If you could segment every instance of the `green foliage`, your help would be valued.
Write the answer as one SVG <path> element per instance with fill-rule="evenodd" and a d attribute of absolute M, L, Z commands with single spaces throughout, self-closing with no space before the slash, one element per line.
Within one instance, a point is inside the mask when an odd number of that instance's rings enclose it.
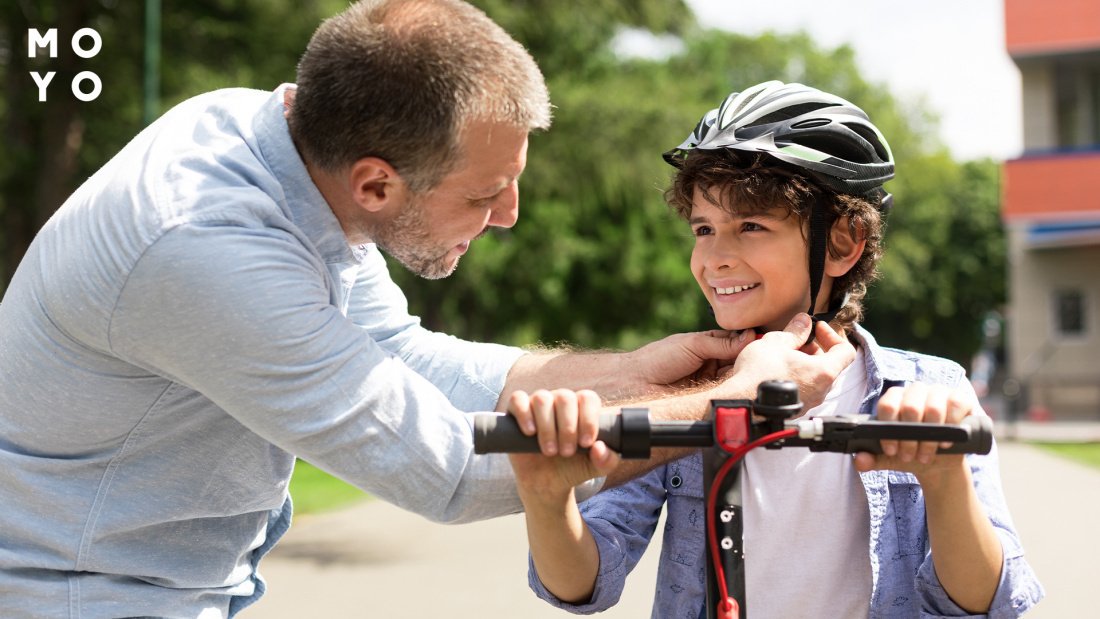
<path fill-rule="evenodd" d="M 966 365 L 981 343 L 980 324 L 985 313 L 1002 305 L 1006 295 L 1006 244 L 999 216 L 999 165 L 989 160 L 956 164 L 942 152 L 898 161 L 899 174 L 895 186 L 897 205 L 889 220 L 886 242 L 887 250 L 881 266 L 882 276 L 869 295 L 866 326 L 891 345 L 948 357 Z"/>
<path fill-rule="evenodd" d="M 694 24 L 691 14 L 683 0 L 586 0 L 581 4 L 562 3 L 558 0 L 470 0 L 524 44 L 548 74 L 562 69 L 576 80 L 587 79 L 590 71 L 598 71 L 613 64 L 614 59 L 608 44 L 620 27 L 638 27 L 656 32 L 681 33 Z"/>
<path fill-rule="evenodd" d="M 850 99 L 864 107 L 889 138 L 898 162 L 899 176 L 889 187 L 897 196 L 897 208 L 890 222 L 884 280 L 872 291 L 867 323 L 885 343 L 966 360 L 978 344 L 980 316 L 1003 301 L 1003 238 L 997 218 L 997 166 L 990 162 L 956 165 L 932 137 L 936 121 L 916 102 L 904 104 L 860 77 L 851 48 L 820 49 L 806 35 L 747 37 L 724 32 L 687 30 L 684 53 L 661 62 L 599 56 L 605 64 L 590 62 L 584 79 L 578 79 L 572 66 L 559 66 L 540 58 L 557 108 L 554 129 L 532 139 L 518 225 L 514 229 L 478 242 L 455 275 L 443 282 L 424 282 L 396 268 L 395 273 L 428 326 L 476 339 L 498 339 L 520 344 L 566 342 L 596 347 L 630 347 L 671 332 L 713 327 L 707 309 L 687 266 L 692 241 L 686 225 L 673 216 L 661 198 L 671 172 L 659 154 L 682 141 L 698 119 L 734 88 L 770 79 L 808 83 Z M 958 247 L 974 253 L 961 258 Z"/>
<path fill-rule="evenodd" d="M 823 49 L 804 34 L 749 37 L 699 28 L 683 0 L 591 0 L 582 4 L 543 0 L 473 0 L 529 48 L 545 73 L 555 106 L 555 128 L 532 137 L 518 226 L 480 239 L 452 278 L 430 282 L 418 279 L 394 265 L 393 272 L 427 326 L 468 338 L 522 344 L 567 342 L 588 347 L 632 347 L 665 334 L 714 326 L 687 266 L 692 241 L 687 227 L 666 208 L 661 194 L 672 172 L 659 155 L 682 141 L 699 118 L 731 90 L 769 79 L 804 82 L 849 98 L 866 109 L 890 140 L 898 163 L 898 178 L 887 186 L 898 198 L 889 226 L 882 280 L 871 290 L 867 322 L 882 342 L 967 360 L 977 345 L 981 316 L 1004 301 L 1004 241 L 998 217 L 998 168 L 994 162 L 954 163 L 933 137 L 936 122 L 919 101 L 901 101 L 859 75 L 851 47 Z M 0 287 L 37 229 L 73 189 L 141 129 L 143 2 L 45 0 L 0 4 L 0 77 L 8 87 L 0 103 L 0 126 L 7 144 L 0 168 Z M 210 89 L 233 86 L 268 89 L 293 78 L 295 64 L 317 23 L 347 4 L 342 0 L 198 0 L 184 3 L 162 3 L 161 109 Z M 58 27 L 62 43 L 80 26 L 95 27 L 105 46 L 94 59 L 27 60 L 25 29 Z M 662 61 L 618 57 L 609 42 L 626 26 L 682 37 L 683 52 Z M 74 103 L 67 85 L 77 70 L 94 70 L 104 82 L 103 94 L 93 103 Z M 30 70 L 58 70 L 48 103 L 38 103 Z"/>
<path fill-rule="evenodd" d="M 36 2 L 0 2 L 0 81 L 6 85 L 0 104 L 0 126 L 5 142 L 5 156 L 0 159 L 0 291 L 37 230 L 79 184 L 112 156 L 142 128 L 144 36 L 144 1 L 43 0 Z M 347 5 L 340 0 L 308 0 L 301 2 L 273 2 L 266 0 L 197 0 L 186 2 L 162 2 L 160 97 L 162 111 L 186 98 L 216 88 L 235 86 L 271 89 L 282 82 L 293 81 L 297 60 L 320 20 Z M 59 58 L 27 58 L 27 30 L 57 28 Z M 94 58 L 82 59 L 72 53 L 68 40 L 82 26 L 96 29 L 104 46 Z M 77 72 L 94 71 L 103 84 L 99 98 L 81 103 L 70 94 L 70 83 Z M 30 71 L 55 71 L 46 102 L 41 102 Z"/>

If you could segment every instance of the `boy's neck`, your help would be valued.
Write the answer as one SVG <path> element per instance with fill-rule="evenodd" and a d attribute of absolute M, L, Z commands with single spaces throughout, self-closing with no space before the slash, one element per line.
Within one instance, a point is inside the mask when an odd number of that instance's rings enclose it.
<path fill-rule="evenodd" d="M 839 327 L 829 322 L 830 327 L 840 336 L 843 338 L 851 340 L 850 335 L 852 329 L 844 327 Z M 778 329 L 766 328 L 754 328 L 756 341 L 760 339 L 769 332 L 782 330 L 782 328 Z M 815 333 L 816 327 L 816 321 L 811 329 L 811 334 L 807 344 L 808 344 L 816 339 Z M 853 340 L 853 344 L 859 346 Z"/>

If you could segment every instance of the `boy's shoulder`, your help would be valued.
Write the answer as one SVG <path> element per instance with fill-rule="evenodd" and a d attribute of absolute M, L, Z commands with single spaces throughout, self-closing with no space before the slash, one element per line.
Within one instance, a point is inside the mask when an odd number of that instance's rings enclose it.
<path fill-rule="evenodd" d="M 858 337 L 867 354 L 867 363 L 874 365 L 877 374 L 886 380 L 895 381 L 914 382 L 918 381 L 930 384 L 956 385 L 965 375 L 965 369 L 956 362 L 945 358 L 904 349 L 879 345 L 868 331 L 857 326 Z"/>

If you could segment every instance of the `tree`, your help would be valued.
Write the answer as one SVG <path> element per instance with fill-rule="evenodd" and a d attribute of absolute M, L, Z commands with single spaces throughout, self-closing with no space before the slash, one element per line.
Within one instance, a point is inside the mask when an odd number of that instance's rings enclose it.
<path fill-rule="evenodd" d="M 0 292 L 6 284 L 36 232 L 79 184 L 121 148 L 142 128 L 143 3 L 88 0 L 42 0 L 0 3 L 0 78 L 5 94 L 0 101 L 0 126 L 5 144 L 0 173 Z M 282 82 L 293 81 L 296 62 L 317 23 L 343 6 L 339 0 L 314 0 L 303 2 L 268 2 L 264 0 L 198 0 L 164 4 L 162 18 L 162 109 L 204 91 L 220 87 L 237 86 L 270 89 Z M 44 32 L 57 28 L 58 58 L 28 57 L 28 29 Z M 74 55 L 68 41 L 79 28 L 94 28 L 103 40 L 102 50 L 90 59 Z M 103 84 L 100 97 L 86 103 L 71 95 L 70 82 L 81 71 L 95 71 Z M 56 72 L 43 103 L 29 72 Z"/>
<path fill-rule="evenodd" d="M 528 168 L 521 183 L 521 218 L 516 228 L 479 239 L 455 275 L 443 281 L 421 281 L 393 263 L 392 271 L 427 326 L 468 338 L 525 344 L 566 342 L 591 347 L 629 347 L 672 332 L 710 328 L 714 324 L 687 266 L 692 241 L 687 226 L 672 215 L 661 196 L 673 170 L 662 161 L 661 152 L 680 143 L 697 120 L 733 89 L 770 79 L 807 83 L 848 98 L 865 108 L 891 141 L 899 174 L 888 186 L 898 205 L 890 218 L 882 280 L 871 289 L 867 321 L 883 342 L 966 360 L 976 345 L 981 315 L 1004 302 L 1003 237 L 997 217 L 997 170 L 995 162 L 955 163 L 933 137 L 936 122 L 919 101 L 898 101 L 884 87 L 861 78 L 850 47 L 820 48 L 806 35 L 745 36 L 699 28 L 683 0 L 591 0 L 580 5 L 549 0 L 474 0 L 530 49 L 546 75 L 555 109 L 554 129 L 531 138 Z M 0 284 L 6 282 L 36 230 L 73 189 L 141 129 L 142 3 L 101 0 L 46 0 L 0 4 L 0 74 L 7 91 L 0 103 L 0 121 L 6 145 L 0 168 Z M 294 66 L 316 24 L 345 6 L 343 0 L 198 0 L 163 6 L 161 108 L 215 87 L 237 86 L 270 89 L 294 78 Z M 27 59 L 26 29 L 58 27 L 62 43 L 81 25 L 97 29 L 104 49 L 91 60 L 76 58 L 61 45 L 61 59 Z M 659 60 L 621 57 L 611 42 L 624 27 L 680 36 L 684 51 Z M 76 102 L 67 92 L 68 83 L 79 70 L 95 70 L 104 84 L 101 96 L 91 103 Z M 48 102 L 40 102 L 28 71 L 57 71 Z"/>
<path fill-rule="evenodd" d="M 1006 300 L 1006 243 L 999 216 L 999 164 L 988 159 L 957 164 L 942 153 L 899 164 L 899 179 L 909 179 L 898 189 L 900 206 L 890 216 L 887 235 L 887 252 L 882 264 L 883 276 L 870 292 L 865 324 L 890 345 L 947 357 L 966 365 L 981 345 L 983 319 L 989 311 L 999 309 Z"/>

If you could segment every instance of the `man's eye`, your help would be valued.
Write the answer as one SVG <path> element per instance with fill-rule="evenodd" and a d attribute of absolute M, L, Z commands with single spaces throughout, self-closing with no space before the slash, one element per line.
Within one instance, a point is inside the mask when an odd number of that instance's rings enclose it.
<path fill-rule="evenodd" d="M 475 208 L 482 208 L 486 207 L 492 203 L 499 195 L 499 193 L 487 197 L 474 199 L 470 200 L 470 205 Z"/>

